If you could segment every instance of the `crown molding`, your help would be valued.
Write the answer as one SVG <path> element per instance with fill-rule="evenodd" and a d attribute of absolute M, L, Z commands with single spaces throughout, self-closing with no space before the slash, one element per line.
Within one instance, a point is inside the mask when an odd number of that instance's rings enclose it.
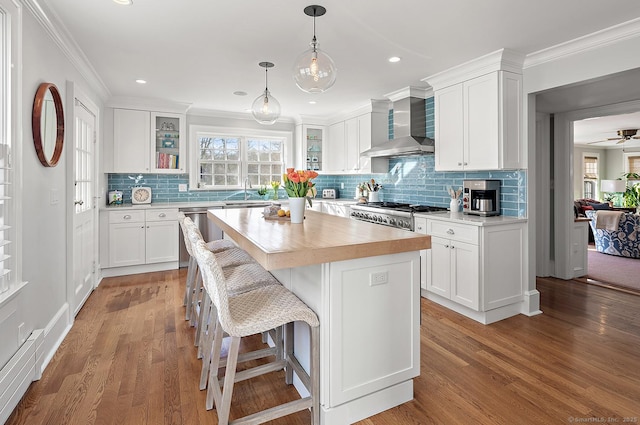
<path fill-rule="evenodd" d="M 435 90 L 437 90 L 496 71 L 507 71 L 522 75 L 523 64 L 525 59 L 525 55 L 521 53 L 507 48 L 503 48 L 433 75 L 420 80 L 428 83 Z"/>
<path fill-rule="evenodd" d="M 45 31 L 87 82 L 92 90 L 104 101 L 110 97 L 110 91 L 102 80 L 80 48 L 70 35 L 68 31 L 59 18 L 52 10 L 45 10 L 37 0 L 22 0 L 22 2 Z"/>
<path fill-rule="evenodd" d="M 640 17 L 632 20 L 562 43 L 527 55 L 525 59 L 523 68 L 529 68 L 559 59 L 568 56 L 595 49 L 628 39 L 636 38 L 640 36 Z"/>
<path fill-rule="evenodd" d="M 110 97 L 105 106 L 113 108 L 147 110 L 151 111 L 184 114 L 190 109 L 191 105 L 190 103 L 177 102 L 161 99 L 142 98 L 118 96 Z"/>
<path fill-rule="evenodd" d="M 190 116 L 199 116 L 217 118 L 231 119 L 236 120 L 245 120 L 253 123 L 257 123 L 253 117 L 250 113 L 237 112 L 207 109 L 201 108 L 189 108 L 187 114 Z M 281 117 L 277 119 L 276 124 L 290 124 L 295 123 L 294 119 L 287 117 Z"/>
<path fill-rule="evenodd" d="M 410 97 L 425 99 L 429 97 L 433 96 L 433 88 L 425 88 L 412 86 L 408 86 L 394 91 L 384 95 L 387 98 L 392 102 Z"/>

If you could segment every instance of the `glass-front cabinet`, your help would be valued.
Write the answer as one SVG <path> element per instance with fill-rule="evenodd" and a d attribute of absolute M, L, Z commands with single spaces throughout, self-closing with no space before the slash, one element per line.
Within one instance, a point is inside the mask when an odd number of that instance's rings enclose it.
<path fill-rule="evenodd" d="M 186 162 L 187 160 L 185 152 L 184 123 L 183 115 L 166 113 L 151 112 L 152 136 L 153 139 L 152 144 L 151 159 L 156 172 L 163 173 L 184 173 L 186 169 Z"/>
<path fill-rule="evenodd" d="M 299 163 L 296 168 L 318 171 L 324 171 L 323 165 L 326 153 L 324 151 L 325 127 L 303 124 L 297 127 L 298 131 L 298 145 L 300 148 L 298 158 Z"/>

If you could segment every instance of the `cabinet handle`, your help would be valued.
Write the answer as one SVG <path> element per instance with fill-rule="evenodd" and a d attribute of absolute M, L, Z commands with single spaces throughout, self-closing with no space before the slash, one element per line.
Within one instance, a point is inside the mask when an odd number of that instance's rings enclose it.
<path fill-rule="evenodd" d="M 445 248 L 449 248 L 449 245 L 445 245 Z"/>
<path fill-rule="evenodd" d="M 460 162 L 458 162 L 458 166 L 462 166 L 462 163 Z"/>
<path fill-rule="evenodd" d="M 128 215 L 124 215 L 123 218 L 123 219 L 127 220 L 131 219 L 131 216 L 127 214 Z"/>
<path fill-rule="evenodd" d="M 453 235 L 455 233 L 453 229 L 449 228 L 446 232 L 448 234 Z"/>
<path fill-rule="evenodd" d="M 451 249 L 455 249 L 455 248 L 452 244 L 450 247 Z"/>
<path fill-rule="evenodd" d="M 165 218 L 166 216 L 166 214 L 164 213 L 160 213 L 159 216 L 161 218 Z"/>
<path fill-rule="evenodd" d="M 466 162 L 465 161 L 463 165 L 466 166 L 469 164 Z"/>

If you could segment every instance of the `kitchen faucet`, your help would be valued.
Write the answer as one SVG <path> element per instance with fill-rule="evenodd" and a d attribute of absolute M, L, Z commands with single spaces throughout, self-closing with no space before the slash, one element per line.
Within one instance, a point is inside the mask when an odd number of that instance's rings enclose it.
<path fill-rule="evenodd" d="M 249 188 L 252 188 L 252 186 L 248 176 L 244 180 L 244 199 L 245 201 L 248 200 L 247 186 L 248 184 Z"/>

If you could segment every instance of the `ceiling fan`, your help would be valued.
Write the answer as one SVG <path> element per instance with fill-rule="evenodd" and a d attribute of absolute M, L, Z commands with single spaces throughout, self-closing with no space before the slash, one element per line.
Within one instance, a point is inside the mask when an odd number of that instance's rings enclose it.
<path fill-rule="evenodd" d="M 626 129 L 624 130 L 618 130 L 617 133 L 619 137 L 612 138 L 608 138 L 604 140 L 597 141 L 586 143 L 589 144 L 594 144 L 617 140 L 616 144 L 620 144 L 632 139 L 640 139 L 640 136 L 636 135 L 639 129 Z"/>

